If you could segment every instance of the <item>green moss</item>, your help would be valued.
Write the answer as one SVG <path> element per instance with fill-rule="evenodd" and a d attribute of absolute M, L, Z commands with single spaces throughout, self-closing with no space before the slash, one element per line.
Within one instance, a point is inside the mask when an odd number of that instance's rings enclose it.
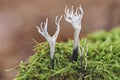
<path fill-rule="evenodd" d="M 48 43 L 44 42 L 45 43 L 40 43 L 36 45 L 35 45 L 34 49 L 36 53 L 28 59 L 29 60 L 25 62 L 21 62 L 18 69 L 19 71 L 19 72 L 16 77 L 15 80 L 81 80 L 81 74 L 80 59 L 80 55 L 79 57 L 77 61 L 78 62 L 71 62 L 72 52 L 73 42 L 74 41 L 70 40 L 67 42 L 62 43 L 58 43 L 56 44 L 55 59 L 55 65 L 54 70 L 49 67 L 51 67 L 50 65 L 49 48 Z M 88 40 L 87 42 L 89 51 L 88 52 L 87 56 L 83 55 L 83 61 L 85 65 L 85 63 L 84 59 L 87 58 L 87 67 L 85 71 L 83 72 L 87 75 L 85 75 L 85 80 L 119 80 L 120 78 L 120 38 L 120 28 L 115 28 L 117 29 L 114 29 L 109 32 L 104 31 L 96 32 L 92 34 L 88 35 Z M 80 45 L 82 45 L 82 47 L 86 48 L 84 42 L 85 39 L 81 39 Z"/>

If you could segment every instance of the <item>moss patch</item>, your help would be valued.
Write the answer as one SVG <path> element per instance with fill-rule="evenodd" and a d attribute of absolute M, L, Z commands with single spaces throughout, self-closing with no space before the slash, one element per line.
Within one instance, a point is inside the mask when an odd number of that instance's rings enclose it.
<path fill-rule="evenodd" d="M 80 58 L 80 54 L 77 61 L 78 62 L 71 62 L 72 52 L 73 45 L 73 41 L 71 40 L 67 41 L 69 42 L 61 42 L 56 44 L 55 57 L 55 61 L 54 66 L 55 64 L 54 70 L 49 67 L 51 67 L 50 65 L 49 48 L 48 43 L 44 42 L 45 43 L 40 43 L 36 45 L 35 45 L 34 49 L 36 53 L 32 56 L 25 62 L 21 62 L 18 68 L 19 71 L 15 79 L 13 80 L 81 80 L 81 73 Z M 88 35 L 88 42 L 87 40 L 88 47 L 88 51 L 87 56 L 83 54 L 83 64 L 85 64 L 85 60 L 84 59 L 87 58 L 87 66 L 85 71 L 81 71 L 85 73 L 85 80 L 119 80 L 120 78 L 120 28 L 115 28 L 117 29 L 114 29 L 109 32 L 104 31 L 96 32 L 92 34 Z M 84 43 L 85 39 L 84 38 L 80 40 L 80 45 L 82 45 L 82 47 L 86 48 Z"/>

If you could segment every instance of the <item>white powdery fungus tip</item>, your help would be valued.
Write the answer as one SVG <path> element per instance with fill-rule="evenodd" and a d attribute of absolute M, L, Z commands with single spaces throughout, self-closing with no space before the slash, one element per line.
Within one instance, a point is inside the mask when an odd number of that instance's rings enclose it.
<path fill-rule="evenodd" d="M 65 8 L 65 12 L 64 17 L 66 21 L 67 22 L 71 24 L 75 30 L 77 28 L 81 29 L 81 22 L 83 15 L 83 8 L 82 10 L 81 5 L 75 9 L 77 10 L 75 12 L 72 5 L 71 9 L 66 6 Z"/>

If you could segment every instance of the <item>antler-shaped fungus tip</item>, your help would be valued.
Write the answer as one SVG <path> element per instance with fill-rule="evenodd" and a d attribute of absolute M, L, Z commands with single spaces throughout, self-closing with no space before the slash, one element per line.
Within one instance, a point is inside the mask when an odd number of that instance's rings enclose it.
<path fill-rule="evenodd" d="M 83 10 L 80 4 L 79 8 L 78 6 L 75 13 L 77 16 L 82 16 L 83 14 Z"/>
<path fill-rule="evenodd" d="M 55 38 L 57 38 L 60 31 L 60 22 L 63 16 L 63 14 L 59 19 L 58 21 L 58 16 L 56 16 L 55 23 L 57 27 L 57 30 L 53 36 Z"/>
<path fill-rule="evenodd" d="M 72 24 L 73 27 L 75 29 L 75 27 L 77 27 L 81 25 L 82 16 L 83 16 L 83 11 L 81 7 L 81 5 L 79 7 L 76 8 L 76 10 L 74 11 L 73 6 L 71 7 L 71 9 L 67 8 L 67 6 L 65 7 L 65 14 L 64 15 L 65 20 L 69 23 Z M 76 28 L 77 29 L 77 28 Z"/>
<path fill-rule="evenodd" d="M 56 15 L 55 24 L 59 24 L 63 16 L 62 14 L 61 16 L 58 21 L 58 15 L 57 17 Z"/>
<path fill-rule="evenodd" d="M 74 15 L 74 12 L 73 5 L 70 10 L 70 14 L 73 15 Z"/>
<path fill-rule="evenodd" d="M 37 28 L 39 33 L 48 40 L 48 39 L 50 36 L 47 31 L 48 22 L 48 18 L 46 18 L 46 22 L 41 22 L 40 27 L 38 26 L 35 27 Z"/>

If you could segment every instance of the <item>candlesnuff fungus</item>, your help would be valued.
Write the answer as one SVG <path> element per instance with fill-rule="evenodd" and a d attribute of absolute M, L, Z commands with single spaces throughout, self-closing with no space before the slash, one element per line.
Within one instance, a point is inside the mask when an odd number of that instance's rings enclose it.
<path fill-rule="evenodd" d="M 58 16 L 56 16 L 55 23 L 57 27 L 57 30 L 53 36 L 50 36 L 47 31 L 48 23 L 48 17 L 46 20 L 46 22 L 44 22 L 44 25 L 42 21 L 39 28 L 39 26 L 36 26 L 38 30 L 38 31 L 48 42 L 50 47 L 50 51 L 51 65 L 52 69 L 54 69 L 54 58 L 55 46 L 56 40 L 60 31 L 60 22 L 62 18 L 62 15 L 58 21 Z M 43 29 L 43 27 L 44 27 L 44 28 Z"/>
<path fill-rule="evenodd" d="M 70 23 L 75 31 L 74 32 L 74 41 L 73 52 L 72 59 L 73 61 L 77 61 L 78 55 L 78 53 L 79 49 L 78 51 L 79 47 L 79 34 L 81 30 L 81 22 L 83 14 L 83 9 L 82 11 L 81 5 L 76 9 L 75 13 L 72 5 L 71 9 L 70 9 L 66 7 L 65 8 L 65 13 L 64 17 L 66 21 L 66 22 Z"/>

